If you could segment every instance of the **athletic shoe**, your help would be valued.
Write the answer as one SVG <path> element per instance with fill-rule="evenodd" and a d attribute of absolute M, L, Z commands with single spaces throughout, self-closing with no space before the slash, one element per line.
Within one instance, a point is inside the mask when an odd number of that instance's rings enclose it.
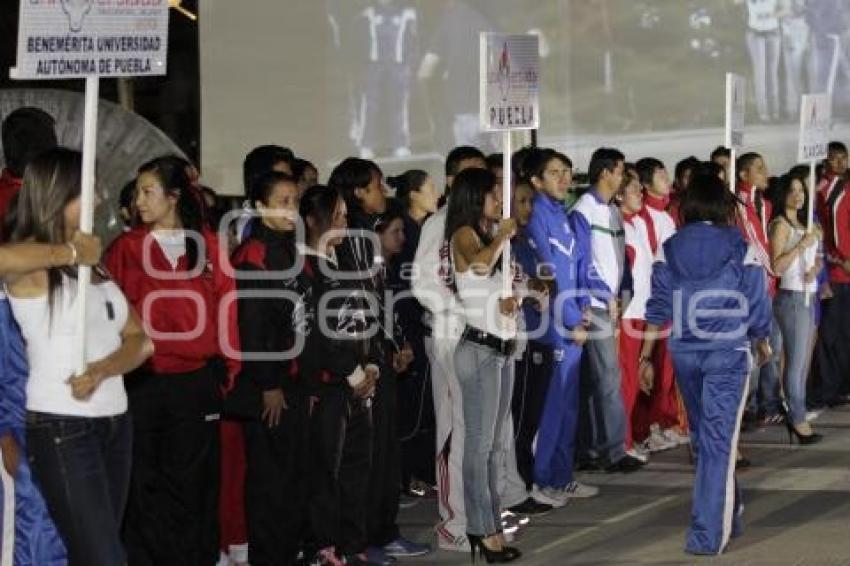
<path fill-rule="evenodd" d="M 409 557 L 426 555 L 432 551 L 430 545 L 417 543 L 403 537 L 400 537 L 383 547 L 383 551 L 390 557 Z"/>
<path fill-rule="evenodd" d="M 669 428 L 661 432 L 663 436 L 670 441 L 676 443 L 676 445 L 681 445 L 688 444 L 690 440 L 688 435 L 679 433 L 675 428 Z"/>
<path fill-rule="evenodd" d="M 645 464 L 649 462 L 649 453 L 638 446 L 634 445 L 631 449 L 626 451 L 626 454 L 640 461 Z"/>
<path fill-rule="evenodd" d="M 766 415 L 760 419 L 759 418 L 758 425 L 759 427 L 772 426 L 777 426 L 785 424 L 785 417 L 780 413 L 770 415 Z"/>
<path fill-rule="evenodd" d="M 387 554 L 381 547 L 369 546 L 365 553 L 350 556 L 346 556 L 346 564 L 349 565 L 355 564 L 359 565 L 380 566 L 394 566 L 398 562 L 396 558 Z"/>
<path fill-rule="evenodd" d="M 664 436 L 664 435 L 657 424 L 650 425 L 650 435 L 643 444 L 644 449 L 651 453 L 659 452 L 671 449 L 678 446 L 678 441 L 672 441 Z"/>
<path fill-rule="evenodd" d="M 509 512 L 507 512 L 507 515 L 503 512 L 501 519 L 501 525 L 503 534 L 508 535 L 513 535 L 518 532 L 521 526 L 519 522 L 520 517 Z"/>
<path fill-rule="evenodd" d="M 417 497 L 436 498 L 437 496 L 437 488 L 421 480 L 412 479 L 408 487 L 408 495 Z"/>
<path fill-rule="evenodd" d="M 624 455 L 621 459 L 613 463 L 606 467 L 606 472 L 611 473 L 633 473 L 645 465 L 638 460 L 628 455 Z"/>
<path fill-rule="evenodd" d="M 808 421 L 812 421 L 817 419 L 822 415 L 823 411 L 823 409 L 813 409 L 815 410 L 811 410 L 806 413 L 806 420 Z"/>
<path fill-rule="evenodd" d="M 550 505 L 554 508 L 559 508 L 567 504 L 568 499 L 563 490 L 549 487 L 540 488 L 535 484 L 532 491 L 532 497 L 537 501 L 545 504 Z"/>
<path fill-rule="evenodd" d="M 599 488 L 595 486 L 592 486 L 580 483 L 577 481 L 571 481 L 563 490 L 563 492 L 567 498 L 588 498 L 596 496 L 599 492 Z"/>
<path fill-rule="evenodd" d="M 539 502 L 532 497 L 526 498 L 526 500 L 519 504 L 509 508 L 509 511 L 515 514 L 522 515 L 540 516 L 548 513 L 553 509 L 552 505 Z"/>
<path fill-rule="evenodd" d="M 438 547 L 443 550 L 457 552 L 470 553 L 470 545 L 468 540 L 465 535 L 457 536 L 451 539 L 442 534 L 438 534 Z"/>

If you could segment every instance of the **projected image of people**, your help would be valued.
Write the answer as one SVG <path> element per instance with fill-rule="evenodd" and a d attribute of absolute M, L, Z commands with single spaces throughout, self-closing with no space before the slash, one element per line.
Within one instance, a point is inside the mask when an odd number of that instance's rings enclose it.
<path fill-rule="evenodd" d="M 476 83 L 472 89 L 467 81 L 469 76 L 474 76 L 478 66 L 479 42 L 479 32 L 496 31 L 491 23 L 473 3 L 463 0 L 447 0 L 444 5 L 419 70 L 419 79 L 437 78 L 439 82 L 443 107 L 448 111 L 445 117 L 451 129 L 450 137 L 438 131 L 438 137 L 444 138 L 443 145 L 469 145 L 493 150 L 489 138 L 480 130 L 478 112 L 478 89 Z"/>
<path fill-rule="evenodd" d="M 360 96 L 359 106 L 362 118 L 362 135 L 358 142 L 361 158 L 371 159 L 375 157 L 375 151 L 391 150 L 394 157 L 406 157 L 410 155 L 410 98 L 413 73 L 418 56 L 417 10 L 411 3 L 400 0 L 380 0 L 362 11 L 357 23 L 368 37 L 368 48 L 365 87 Z"/>

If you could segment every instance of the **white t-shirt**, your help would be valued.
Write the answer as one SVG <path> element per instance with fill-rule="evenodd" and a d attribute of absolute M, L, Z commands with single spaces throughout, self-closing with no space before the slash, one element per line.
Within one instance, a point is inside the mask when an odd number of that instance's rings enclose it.
<path fill-rule="evenodd" d="M 52 314 L 49 308 L 48 297 L 24 298 L 8 297 L 25 341 L 30 370 L 26 388 L 26 410 L 59 415 L 90 417 L 114 416 L 127 411 L 127 399 L 122 375 L 105 378 L 88 400 L 75 400 L 67 380 L 76 373 L 77 365 L 76 340 L 77 282 L 63 275 L 62 293 L 55 296 Z M 86 354 L 89 363 L 100 360 L 116 351 L 122 344 L 121 333 L 129 316 L 128 304 L 123 294 L 114 282 L 106 281 L 96 285 L 89 284 L 86 305 Z"/>
<path fill-rule="evenodd" d="M 186 254 L 186 238 L 184 230 L 175 230 L 173 231 L 155 231 L 150 233 L 154 238 L 171 264 L 173 269 L 176 269 L 179 259 Z"/>

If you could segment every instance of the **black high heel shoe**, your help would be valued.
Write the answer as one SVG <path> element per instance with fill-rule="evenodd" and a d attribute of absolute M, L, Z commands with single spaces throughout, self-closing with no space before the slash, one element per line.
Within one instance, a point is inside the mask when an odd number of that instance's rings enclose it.
<path fill-rule="evenodd" d="M 507 546 L 503 546 L 501 550 L 491 550 L 484 544 L 483 537 L 475 535 L 467 534 L 467 538 L 470 545 L 472 562 L 474 565 L 476 558 L 476 554 L 484 558 L 488 564 L 495 563 L 504 563 L 511 562 L 517 559 L 521 556 L 521 552 L 516 548 Z"/>
<path fill-rule="evenodd" d="M 794 437 L 800 445 L 812 445 L 818 443 L 823 439 L 823 435 L 813 432 L 807 435 L 804 435 L 799 432 L 790 421 L 786 421 L 786 425 L 789 437 L 789 444 L 794 444 Z"/>
<path fill-rule="evenodd" d="M 801 434 L 795 427 L 789 413 L 788 409 L 783 404 L 782 409 L 782 413 L 784 417 L 784 422 L 788 432 L 789 440 L 789 444 L 794 444 L 794 437 L 800 445 L 812 445 L 818 443 L 823 439 L 823 435 L 813 432 L 807 435 Z"/>

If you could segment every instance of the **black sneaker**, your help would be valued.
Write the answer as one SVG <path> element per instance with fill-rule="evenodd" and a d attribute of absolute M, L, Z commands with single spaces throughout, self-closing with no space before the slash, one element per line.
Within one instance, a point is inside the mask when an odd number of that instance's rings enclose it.
<path fill-rule="evenodd" d="M 611 473 L 631 473 L 636 471 L 643 467 L 644 463 L 639 460 L 628 455 L 625 455 L 624 457 L 606 467 L 606 472 Z"/>
<path fill-rule="evenodd" d="M 528 515 L 532 516 L 537 515 L 543 515 L 550 512 L 553 508 L 552 506 L 544 503 L 541 503 L 530 497 L 521 503 L 507 509 L 517 515 Z"/>

